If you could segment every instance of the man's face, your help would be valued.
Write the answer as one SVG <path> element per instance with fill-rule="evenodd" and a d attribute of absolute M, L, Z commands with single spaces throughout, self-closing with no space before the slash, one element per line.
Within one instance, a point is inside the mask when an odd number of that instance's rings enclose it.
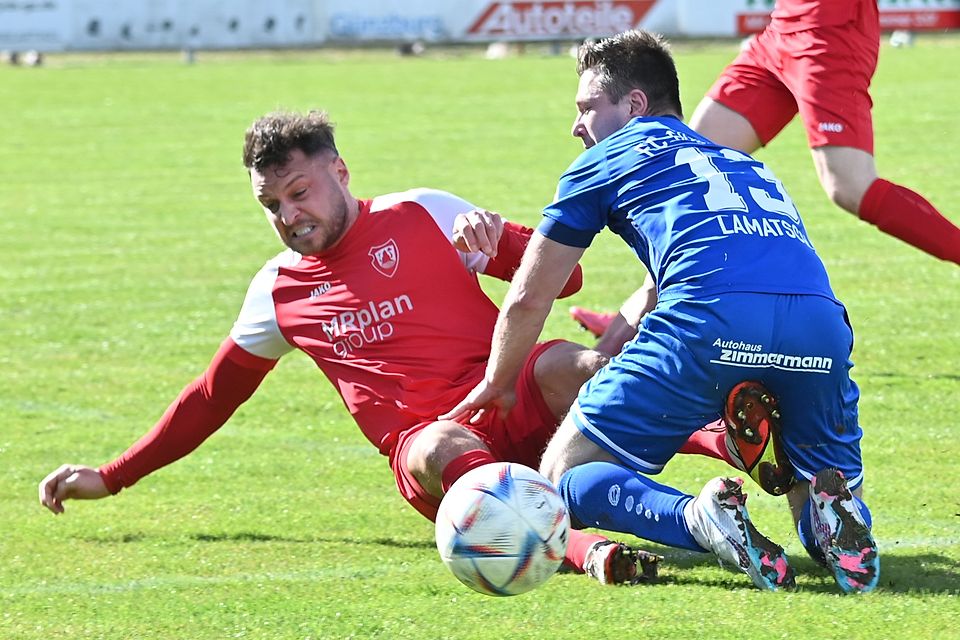
<path fill-rule="evenodd" d="M 294 150 L 285 165 L 266 167 L 262 173 L 253 168 L 249 174 L 254 194 L 284 245 L 303 255 L 317 255 L 331 248 L 342 238 L 357 217 L 357 202 L 348 191 L 349 173 L 341 158 L 328 151 L 322 151 L 310 158 L 299 150 Z"/>
<path fill-rule="evenodd" d="M 621 128 L 631 120 L 631 102 L 626 96 L 617 103 L 612 103 L 600 87 L 597 74 L 591 69 L 586 69 L 580 77 L 576 100 L 578 114 L 573 124 L 572 135 L 581 139 L 585 148 L 590 148 Z"/>

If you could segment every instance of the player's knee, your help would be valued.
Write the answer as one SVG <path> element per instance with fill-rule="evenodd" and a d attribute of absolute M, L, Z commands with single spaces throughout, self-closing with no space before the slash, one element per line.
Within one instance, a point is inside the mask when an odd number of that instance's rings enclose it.
<path fill-rule="evenodd" d="M 563 474 L 567 469 L 562 460 L 548 449 L 544 454 L 541 460 L 539 472 L 556 486 Z"/>
<path fill-rule="evenodd" d="M 856 214 L 863 196 L 876 177 L 875 171 L 870 169 L 870 165 L 859 153 L 850 158 L 846 155 L 835 157 L 831 155 L 825 155 L 816 165 L 819 178 L 824 191 L 830 200 L 839 207 L 849 212 Z"/>
<path fill-rule="evenodd" d="M 608 357 L 596 351 L 570 343 L 564 343 L 548 351 L 538 359 L 534 371 L 535 379 L 544 400 L 554 415 L 562 417 L 575 399 L 581 386 L 601 368 L 606 364 Z"/>
<path fill-rule="evenodd" d="M 561 477 L 573 464 L 570 457 L 572 439 L 579 436 L 579 431 L 568 416 L 563 421 L 541 457 L 540 473 L 554 484 L 558 483 Z"/>
<path fill-rule="evenodd" d="M 537 381 L 541 386 L 551 386 L 558 383 L 563 384 L 573 382 L 578 386 L 588 379 L 608 362 L 609 357 L 601 352 L 573 343 L 563 342 L 548 350 L 538 359 L 534 370 Z"/>
<path fill-rule="evenodd" d="M 599 370 L 607 364 L 609 360 L 609 356 L 596 350 L 588 349 L 580 354 L 581 369 L 585 374 L 587 378 L 591 377 Z"/>
<path fill-rule="evenodd" d="M 436 429 L 434 425 L 429 425 L 416 438 L 407 451 L 406 465 L 408 470 L 422 483 L 425 478 L 435 473 L 436 469 L 436 460 L 439 458 L 444 429 Z"/>
<path fill-rule="evenodd" d="M 856 214 L 863 194 L 858 192 L 847 182 L 833 178 L 832 180 L 824 181 L 823 186 L 825 192 L 828 197 L 835 205 L 848 212 Z"/>
<path fill-rule="evenodd" d="M 415 442 L 407 451 L 405 463 L 407 469 L 422 485 L 424 479 L 427 474 L 429 466 L 429 461 L 432 451 L 432 443 L 420 435 Z"/>
<path fill-rule="evenodd" d="M 439 481 L 444 469 L 449 461 L 466 451 L 477 448 L 485 448 L 480 439 L 460 424 L 450 421 L 438 421 L 427 426 L 416 438 L 408 450 L 406 461 L 407 468 L 422 485 L 432 484 L 434 480 Z"/>
<path fill-rule="evenodd" d="M 566 369 L 563 376 L 557 376 L 563 381 L 563 385 L 574 389 L 574 394 L 578 391 L 580 386 L 589 379 L 609 361 L 609 356 L 599 351 L 592 349 L 583 348 L 575 354 L 572 360 L 572 365 Z"/>

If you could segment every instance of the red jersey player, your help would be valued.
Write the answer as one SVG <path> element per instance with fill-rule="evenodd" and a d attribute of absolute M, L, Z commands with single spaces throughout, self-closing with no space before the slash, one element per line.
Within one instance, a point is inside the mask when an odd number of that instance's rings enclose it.
<path fill-rule="evenodd" d="M 960 264 L 960 230 L 919 193 L 878 177 L 874 156 L 874 141 L 869 87 L 878 61 L 880 30 L 877 0 L 777 0 L 768 27 L 758 34 L 722 73 L 697 107 L 689 126 L 706 137 L 749 154 L 773 140 L 798 112 L 803 123 L 819 180 L 830 199 L 844 210 L 935 257 Z M 649 289 L 642 288 L 625 302 L 618 315 L 573 307 L 570 315 L 602 340 L 594 347 L 610 356 L 635 334 L 639 319 L 649 306 Z"/>
<path fill-rule="evenodd" d="M 820 183 L 834 203 L 884 231 L 936 257 L 960 264 L 960 230 L 919 194 L 878 177 L 873 154 L 872 101 L 868 91 L 878 60 L 880 32 L 878 5 L 875 0 L 777 0 L 770 23 L 721 74 L 693 114 L 690 126 L 710 139 L 749 153 L 770 142 L 798 112 L 804 125 Z"/>
<path fill-rule="evenodd" d="M 323 112 L 305 114 L 274 113 L 257 120 L 246 133 L 244 157 L 255 195 L 287 249 L 265 265 L 253 279 L 235 325 L 204 374 L 185 388 L 152 430 L 114 460 L 97 468 L 64 464 L 40 482 L 40 501 L 55 513 L 63 512 L 63 500 L 101 498 L 130 486 L 149 473 L 189 453 L 215 432 L 254 391 L 282 355 L 297 349 L 310 356 L 335 387 L 363 434 L 388 458 L 402 496 L 423 515 L 433 520 L 443 492 L 468 469 L 497 460 L 514 461 L 536 468 L 545 445 L 583 382 L 606 361 L 599 353 L 561 340 L 538 345 L 529 355 L 516 387 L 517 407 L 504 416 L 490 415 L 476 425 L 436 419 L 481 379 L 489 355 L 492 332 L 498 310 L 478 285 L 477 272 L 510 280 L 531 232 L 447 193 L 424 188 L 360 201 L 349 193 L 349 170 L 335 148 L 332 126 Z M 638 560 L 646 576 L 655 570 L 658 558 L 597 536 L 573 531 L 567 554 L 568 564 L 608 584 L 635 580 Z M 579 268 L 567 282 L 566 295 L 580 288 Z"/>

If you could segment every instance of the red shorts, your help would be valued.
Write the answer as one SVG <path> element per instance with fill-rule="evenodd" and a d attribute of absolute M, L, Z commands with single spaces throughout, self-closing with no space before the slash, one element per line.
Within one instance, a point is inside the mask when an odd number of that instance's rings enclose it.
<path fill-rule="evenodd" d="M 546 445 L 558 426 L 557 420 L 543 398 L 534 376 L 534 366 L 538 358 L 548 349 L 561 341 L 555 340 L 539 344 L 532 350 L 525 363 L 516 386 L 517 402 L 504 421 L 490 415 L 479 424 L 465 426 L 479 437 L 497 460 L 520 463 L 536 469 Z M 407 454 L 411 445 L 424 428 L 434 421 L 418 424 L 399 433 L 396 443 L 389 453 L 389 460 L 395 476 L 399 492 L 410 504 L 431 521 L 435 520 L 440 500 L 426 492 L 406 466 Z"/>
<path fill-rule="evenodd" d="M 780 34 L 769 27 L 755 37 L 750 44 L 722 73 L 706 95 L 744 116 L 751 124 L 761 142 L 766 145 L 799 113 L 805 127 L 810 148 L 830 146 L 849 146 L 873 153 L 872 102 L 868 89 L 877 64 L 880 33 L 876 3 L 867 2 L 861 15 L 852 23 Z"/>

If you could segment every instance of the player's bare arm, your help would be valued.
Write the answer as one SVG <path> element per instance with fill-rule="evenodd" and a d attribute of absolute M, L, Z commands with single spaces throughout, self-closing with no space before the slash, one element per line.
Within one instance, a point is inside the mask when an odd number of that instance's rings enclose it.
<path fill-rule="evenodd" d="M 484 379 L 455 407 L 439 419 L 453 419 L 470 415 L 472 420 L 480 420 L 486 411 L 497 410 L 502 416 L 514 405 L 513 391 L 518 374 L 528 353 L 538 339 L 553 302 L 563 288 L 583 253 L 584 249 L 564 245 L 548 239 L 538 233 L 534 233 L 506 297 L 494 331 L 491 354 Z"/>

